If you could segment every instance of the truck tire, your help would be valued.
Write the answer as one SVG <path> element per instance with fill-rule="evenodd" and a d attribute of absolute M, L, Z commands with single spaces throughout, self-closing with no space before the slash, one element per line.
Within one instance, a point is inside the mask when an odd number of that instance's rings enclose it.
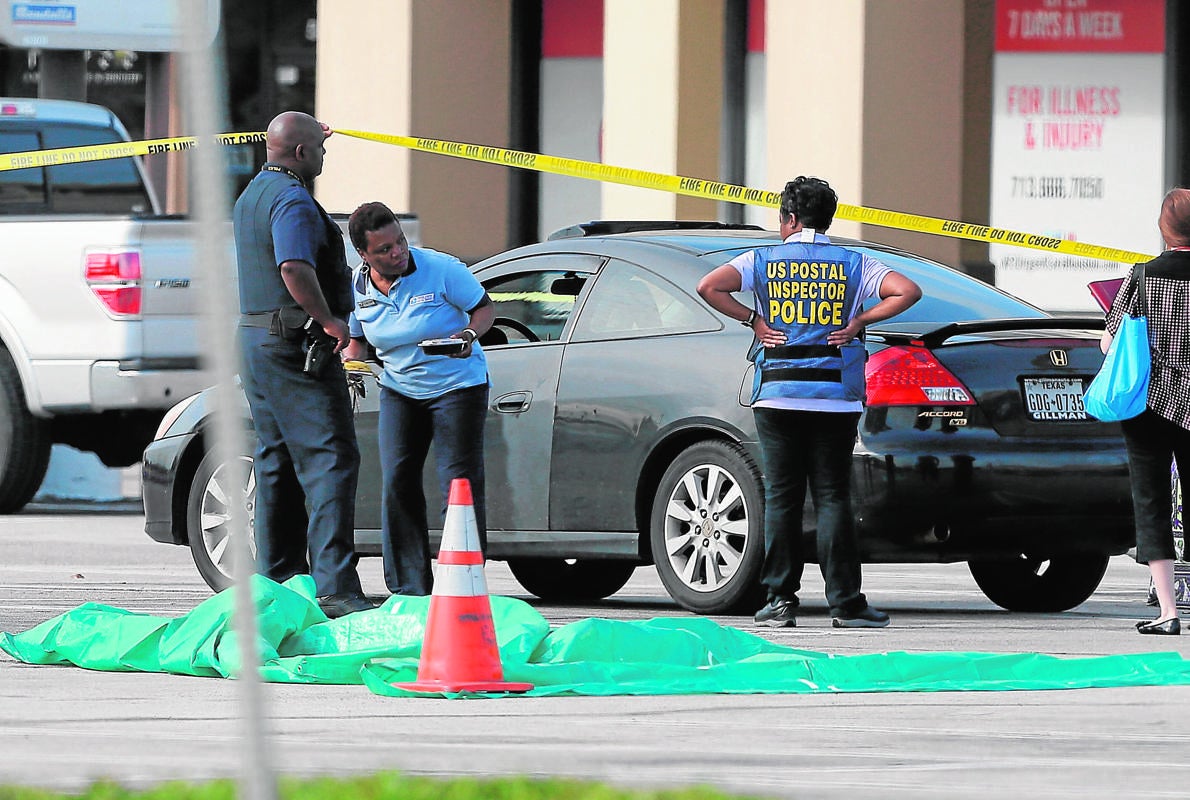
<path fill-rule="evenodd" d="M 32 415 L 26 407 L 22 385 L 16 365 L 7 349 L 0 345 L 0 514 L 10 514 L 19 511 L 30 501 L 39 488 L 46 473 L 52 444 L 47 421 Z"/>

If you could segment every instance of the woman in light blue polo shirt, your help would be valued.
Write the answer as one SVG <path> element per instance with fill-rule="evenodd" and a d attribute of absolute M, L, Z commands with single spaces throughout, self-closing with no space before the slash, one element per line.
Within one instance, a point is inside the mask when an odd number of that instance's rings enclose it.
<path fill-rule="evenodd" d="M 362 359 L 366 354 L 365 340 L 374 347 L 383 366 L 378 432 L 383 485 L 382 503 L 384 576 L 390 592 L 403 595 L 430 595 L 432 588 L 426 499 L 422 487 L 422 474 L 429 447 L 434 442 L 443 510 L 446 506 L 451 479 L 467 477 L 471 485 L 480 544 L 486 549 L 483 441 L 489 386 L 486 360 L 477 339 L 491 327 L 495 309 L 481 284 L 461 261 L 450 255 L 423 248 L 411 248 L 393 212 L 381 202 L 371 202 L 358 207 L 349 219 L 349 238 L 364 261 L 352 278 L 355 308 L 350 320 L 351 345 L 345 350 L 347 358 Z M 417 344 L 425 339 L 460 339 L 461 349 L 453 354 L 429 354 Z"/>

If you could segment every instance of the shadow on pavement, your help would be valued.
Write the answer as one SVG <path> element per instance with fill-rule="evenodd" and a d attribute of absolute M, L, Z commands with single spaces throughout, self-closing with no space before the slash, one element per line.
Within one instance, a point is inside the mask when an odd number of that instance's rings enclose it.
<path fill-rule="evenodd" d="M 68 499 L 58 500 L 47 499 L 31 502 L 18 513 L 25 515 L 73 515 L 118 514 L 124 515 L 144 513 L 144 507 L 139 499 L 131 499 L 115 501 L 103 501 Z"/>

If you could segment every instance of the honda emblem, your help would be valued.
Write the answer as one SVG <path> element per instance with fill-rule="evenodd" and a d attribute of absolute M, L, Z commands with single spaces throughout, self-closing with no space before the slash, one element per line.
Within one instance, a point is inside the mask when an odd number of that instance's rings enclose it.
<path fill-rule="evenodd" d="M 1061 367 L 1066 367 L 1068 364 L 1068 355 L 1066 351 L 1058 349 L 1054 349 L 1049 352 L 1049 357 L 1054 366 Z"/>

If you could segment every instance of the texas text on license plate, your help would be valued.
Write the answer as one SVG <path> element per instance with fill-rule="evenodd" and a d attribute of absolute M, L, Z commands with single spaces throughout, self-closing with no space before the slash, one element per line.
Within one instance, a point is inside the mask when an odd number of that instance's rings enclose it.
<path fill-rule="evenodd" d="M 1083 404 L 1084 387 L 1082 378 L 1053 377 L 1055 378 L 1023 378 L 1025 406 L 1031 420 L 1082 420 L 1089 419 Z"/>

